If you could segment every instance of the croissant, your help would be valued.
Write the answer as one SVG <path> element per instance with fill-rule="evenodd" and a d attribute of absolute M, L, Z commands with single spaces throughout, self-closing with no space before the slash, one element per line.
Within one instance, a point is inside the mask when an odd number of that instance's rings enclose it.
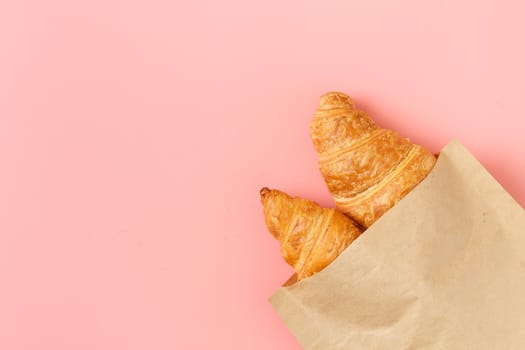
<path fill-rule="evenodd" d="M 319 106 L 310 124 L 310 132 L 313 143 L 319 157 L 318 162 L 319 168 L 334 199 L 337 208 L 366 228 L 371 225 L 389 209 L 416 186 L 432 169 L 436 160 L 435 156 L 423 147 L 412 143 L 395 132 L 378 126 L 365 112 L 357 110 L 351 98 L 345 94 L 338 92 L 330 92 L 321 96 Z"/>
<path fill-rule="evenodd" d="M 293 267 L 299 281 L 320 271 L 333 261 L 343 250 L 361 234 L 360 228 L 349 218 L 335 209 L 322 208 L 314 202 L 299 198 L 293 198 L 280 190 L 271 190 L 265 187 L 261 189 L 260 193 L 264 211 L 265 222 L 270 232 L 280 243 L 282 255 L 285 261 Z"/>

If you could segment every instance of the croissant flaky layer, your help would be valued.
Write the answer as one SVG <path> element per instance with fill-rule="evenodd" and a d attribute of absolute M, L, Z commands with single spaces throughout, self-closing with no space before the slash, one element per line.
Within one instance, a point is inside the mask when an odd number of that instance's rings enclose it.
<path fill-rule="evenodd" d="M 314 202 L 304 199 L 291 197 L 282 191 L 263 188 L 260 192 L 263 205 L 265 221 L 270 232 L 280 243 L 282 256 L 295 270 L 299 281 L 320 271 L 333 261 L 343 250 L 361 234 L 360 228 L 350 219 L 336 209 L 322 208 Z"/>
<path fill-rule="evenodd" d="M 381 128 L 365 113 L 356 109 L 351 97 L 339 92 L 331 92 L 321 96 L 319 106 L 310 125 L 311 138 L 319 156 L 319 168 L 335 201 L 337 208 L 355 220 L 364 227 L 368 227 L 417 185 L 432 169 L 436 160 L 434 155 L 422 147 L 413 143 L 393 131 Z"/>

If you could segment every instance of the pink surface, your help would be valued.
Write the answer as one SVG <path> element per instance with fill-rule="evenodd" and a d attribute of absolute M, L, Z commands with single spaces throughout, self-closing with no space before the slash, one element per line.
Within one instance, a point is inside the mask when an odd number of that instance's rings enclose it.
<path fill-rule="evenodd" d="M 316 167 L 316 157 L 308 135 L 308 125 L 320 94 L 329 90 L 345 90 L 382 125 L 393 128 L 436 151 L 453 137 L 461 140 L 521 204 L 525 205 L 525 104 L 522 97 L 525 90 L 523 2 L 519 1 L 352 1 L 150 1 L 49 1 L 23 0 L 0 3 L 0 349 L 297 349 L 301 348 L 268 304 L 267 298 L 292 272 L 280 258 L 278 246 L 264 226 L 258 194 L 261 185 L 274 187 L 329 205 L 333 205 Z"/>

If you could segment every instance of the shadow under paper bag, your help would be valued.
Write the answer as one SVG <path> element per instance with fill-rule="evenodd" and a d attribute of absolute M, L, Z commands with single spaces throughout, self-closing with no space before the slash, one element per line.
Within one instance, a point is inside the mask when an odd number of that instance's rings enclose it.
<path fill-rule="evenodd" d="M 305 349 L 350 349 L 354 350 L 389 349 L 403 350 L 434 349 L 525 350 L 525 213 L 521 207 L 459 142 L 454 141 L 444 147 L 432 172 L 412 191 L 383 216 L 353 243 L 330 265 L 318 274 L 296 283 L 281 287 L 270 299 L 271 304 Z"/>

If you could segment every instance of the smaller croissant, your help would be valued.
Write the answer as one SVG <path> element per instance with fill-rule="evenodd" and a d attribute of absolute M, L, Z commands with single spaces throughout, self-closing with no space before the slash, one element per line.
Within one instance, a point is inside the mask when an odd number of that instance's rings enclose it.
<path fill-rule="evenodd" d="M 379 127 L 366 113 L 356 109 L 351 97 L 339 92 L 331 92 L 322 96 L 317 110 L 310 125 L 311 138 L 319 156 L 319 168 L 334 199 L 337 208 L 366 228 L 371 225 L 427 176 L 434 166 L 436 157 L 424 148 L 411 142 L 393 131 Z"/>
<path fill-rule="evenodd" d="M 285 261 L 293 267 L 297 275 L 297 281 L 306 278 L 320 271 L 332 262 L 351 243 L 361 234 L 360 228 L 349 218 L 335 209 L 323 208 L 314 202 L 299 198 L 293 198 L 281 191 L 262 188 L 260 192 L 266 224 L 270 232 L 280 243 L 282 255 Z"/>

